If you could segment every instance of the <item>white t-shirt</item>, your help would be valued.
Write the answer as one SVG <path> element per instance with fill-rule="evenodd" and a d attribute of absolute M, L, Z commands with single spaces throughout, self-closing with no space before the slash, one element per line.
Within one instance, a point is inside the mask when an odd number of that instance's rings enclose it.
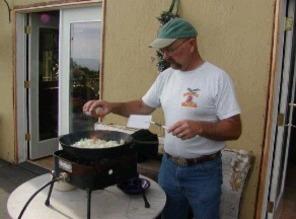
<path fill-rule="evenodd" d="M 236 99 L 234 90 L 231 78 L 221 69 L 208 62 L 206 62 L 197 68 L 191 71 L 181 71 L 170 68 L 160 73 L 156 80 L 147 92 L 142 98 L 143 102 L 147 105 L 154 108 L 162 107 L 165 118 L 165 125 L 169 127 L 178 121 L 184 120 L 208 121 L 213 122 L 231 117 L 240 113 L 240 108 Z M 192 158 L 217 152 L 222 149 L 225 145 L 224 141 L 215 141 L 199 136 L 184 140 L 174 136 L 170 133 L 165 133 L 164 150 L 168 153 L 174 156 L 178 156 L 186 158 Z"/>

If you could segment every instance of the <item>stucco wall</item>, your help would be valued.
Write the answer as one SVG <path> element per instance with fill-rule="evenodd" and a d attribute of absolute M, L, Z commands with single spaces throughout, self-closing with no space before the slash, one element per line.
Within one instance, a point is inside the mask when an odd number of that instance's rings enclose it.
<path fill-rule="evenodd" d="M 263 139 L 266 104 L 272 33 L 274 0 L 252 0 L 244 1 L 226 0 L 222 1 L 218 0 L 203 1 L 189 0 L 181 0 L 180 15 L 189 20 L 197 27 L 199 34 L 198 41 L 201 54 L 205 59 L 226 70 L 234 80 L 238 98 L 242 109 L 243 133 L 238 141 L 228 143 L 229 147 L 238 149 L 243 148 L 253 152 L 256 159 L 243 199 L 242 218 L 253 218 L 260 159 Z M 155 19 L 163 10 L 167 10 L 172 0 L 107 0 L 106 5 L 104 68 L 104 99 L 117 101 L 138 98 L 143 95 L 157 75 L 155 52 L 147 47 L 154 37 L 160 23 Z M 9 161 L 13 161 L 14 152 L 13 143 L 14 134 L 13 119 L 13 103 L 12 30 L 12 25 L 8 23 L 8 16 L 4 2 L 0 2 L 0 23 L 1 27 L 0 36 L 0 126 L 0 157 Z M 125 123 L 125 120 L 116 116 L 108 116 L 107 122 Z M 22 5 L 36 3 L 41 1 L 14 0 L 13 5 Z M 162 121 L 161 113 L 159 110 L 155 115 L 155 120 Z"/>
<path fill-rule="evenodd" d="M 0 102 L 1 100 L 0 109 L 0 158 L 13 162 L 14 160 L 14 139 L 13 106 L 13 67 L 12 63 L 13 59 L 12 57 L 13 53 L 12 46 L 12 34 L 13 36 L 12 27 L 12 23 L 9 23 L 8 12 L 7 8 L 3 0 L 0 3 L 0 23 L 1 27 L 0 34 Z"/>

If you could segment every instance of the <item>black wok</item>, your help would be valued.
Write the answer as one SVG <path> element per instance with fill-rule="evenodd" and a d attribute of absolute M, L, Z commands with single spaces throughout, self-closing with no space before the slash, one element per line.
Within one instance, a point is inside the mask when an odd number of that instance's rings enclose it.
<path fill-rule="evenodd" d="M 129 150 L 134 149 L 134 142 L 133 137 L 128 134 L 122 132 L 103 130 L 97 130 L 95 131 L 86 131 L 76 132 L 64 135 L 59 138 L 59 141 L 65 152 L 74 158 L 78 159 L 89 160 L 95 160 L 103 158 L 113 158 L 119 156 L 123 153 L 125 153 Z M 84 138 L 94 138 L 101 139 L 107 141 L 113 140 L 114 141 L 118 141 L 123 140 L 124 144 L 115 147 L 103 148 L 79 148 L 70 146 Z"/>

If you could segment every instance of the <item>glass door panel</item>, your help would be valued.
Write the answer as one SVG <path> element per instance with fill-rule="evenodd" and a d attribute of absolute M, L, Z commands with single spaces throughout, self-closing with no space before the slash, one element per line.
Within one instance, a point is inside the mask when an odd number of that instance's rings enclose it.
<path fill-rule="evenodd" d="M 82 107 L 85 102 L 91 99 L 99 98 L 100 82 L 101 51 L 102 13 L 100 5 L 90 7 L 65 9 L 61 10 L 61 25 L 60 36 L 59 73 L 60 71 L 59 80 L 59 135 L 61 135 L 82 130 L 94 130 L 94 123 L 98 120 L 82 114 Z"/>
<path fill-rule="evenodd" d="M 39 140 L 43 140 L 51 138 L 56 138 L 58 135 L 58 29 L 48 28 L 40 28 L 39 31 L 39 93 Z"/>
<path fill-rule="evenodd" d="M 91 99 L 99 98 L 99 90 L 100 48 L 99 49 L 100 41 L 100 21 L 95 21 L 93 22 L 86 22 L 72 23 L 70 26 L 70 83 L 69 89 L 70 89 L 69 107 L 70 123 L 70 132 L 93 129 L 93 125 L 96 119 L 83 115 L 82 108 L 84 103 Z"/>

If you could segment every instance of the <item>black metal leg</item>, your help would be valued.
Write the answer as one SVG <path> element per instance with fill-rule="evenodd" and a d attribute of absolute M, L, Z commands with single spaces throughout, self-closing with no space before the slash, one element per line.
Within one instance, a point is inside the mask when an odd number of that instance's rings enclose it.
<path fill-rule="evenodd" d="M 50 186 L 48 193 L 47 198 L 45 202 L 45 205 L 48 206 L 50 205 L 50 199 L 52 192 L 55 181 L 53 181 Z"/>
<path fill-rule="evenodd" d="M 144 200 L 145 206 L 145 208 L 150 208 L 150 204 L 148 200 L 147 199 L 145 192 L 146 191 L 142 191 L 142 196 Z"/>
<path fill-rule="evenodd" d="M 87 189 L 87 200 L 88 198 L 87 203 L 87 219 L 90 219 L 91 217 L 91 194 L 92 190 L 91 189 Z"/>

